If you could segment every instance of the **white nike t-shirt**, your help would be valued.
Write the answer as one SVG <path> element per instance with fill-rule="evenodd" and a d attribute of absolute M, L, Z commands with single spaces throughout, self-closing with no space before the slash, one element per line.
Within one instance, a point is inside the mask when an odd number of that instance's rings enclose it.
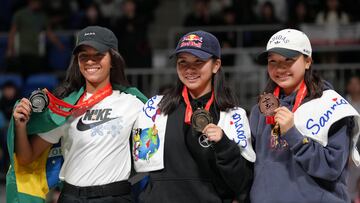
<path fill-rule="evenodd" d="M 143 103 L 133 95 L 119 92 L 114 90 L 113 93 L 88 110 L 82 115 L 74 118 L 70 117 L 65 124 L 46 133 L 39 134 L 40 137 L 51 143 L 58 143 L 61 137 L 61 147 L 64 158 L 64 162 L 60 172 L 60 179 L 77 186 L 86 186 L 101 185 L 128 179 L 130 174 L 131 166 L 130 147 L 129 140 L 134 122 L 142 109 Z"/>

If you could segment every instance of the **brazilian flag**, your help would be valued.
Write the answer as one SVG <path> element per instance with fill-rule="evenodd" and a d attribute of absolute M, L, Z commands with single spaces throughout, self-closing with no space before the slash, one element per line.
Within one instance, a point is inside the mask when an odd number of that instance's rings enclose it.
<path fill-rule="evenodd" d="M 61 152 L 60 144 L 53 145 L 52 147 L 44 151 L 37 160 L 25 166 L 19 165 L 14 152 L 14 126 L 14 119 L 11 118 L 7 134 L 7 142 L 10 159 L 10 166 L 6 178 L 6 195 L 7 203 L 39 203 L 45 202 L 46 195 L 50 189 L 60 184 L 59 175 L 60 169 L 63 162 L 63 158 Z M 29 135 L 41 133 L 49 131 L 65 123 L 67 118 L 52 113 L 48 108 L 47 110 L 41 113 L 33 113 L 27 125 L 27 131 Z M 124 87 L 113 83 L 113 89 L 130 94 L 134 95 L 143 102 L 146 102 L 147 98 L 137 89 L 132 87 Z M 85 88 L 81 88 L 78 92 L 74 92 L 62 100 L 70 104 L 75 104 L 83 93 Z"/>

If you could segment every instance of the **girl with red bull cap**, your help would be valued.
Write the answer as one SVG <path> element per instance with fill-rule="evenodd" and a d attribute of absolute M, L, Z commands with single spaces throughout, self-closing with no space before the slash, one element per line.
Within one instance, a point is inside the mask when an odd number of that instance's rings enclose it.
<path fill-rule="evenodd" d="M 149 172 L 149 183 L 139 197 L 140 202 L 221 202 L 246 196 L 252 176 L 252 172 L 249 166 L 256 158 L 251 146 L 249 126 L 245 111 L 237 105 L 237 101 L 230 90 L 225 84 L 221 66 L 221 49 L 217 38 L 208 32 L 200 31 L 195 31 L 186 34 L 180 39 L 173 55 L 176 59 L 176 67 L 178 78 L 176 86 L 168 91 L 163 96 L 157 95 L 151 98 L 145 105 L 142 112 L 138 118 L 135 127 L 136 133 L 133 138 L 133 154 L 135 162 L 135 169 L 139 172 Z"/>
<path fill-rule="evenodd" d="M 330 203 L 350 202 L 347 187 L 347 164 L 349 155 L 358 166 L 360 160 L 355 145 L 359 135 L 359 115 L 356 111 L 343 97 L 333 90 L 332 86 L 315 75 L 311 67 L 312 61 L 312 50 L 310 41 L 304 32 L 292 29 L 284 29 L 274 34 L 269 40 L 265 51 L 259 55 L 259 59 L 267 63 L 267 68 L 270 79 L 264 91 L 271 94 L 262 95 L 258 104 L 253 107 L 250 118 L 250 123 L 254 147 L 257 157 L 254 167 L 254 181 L 251 189 L 250 198 L 251 202 L 258 203 L 264 202 L 269 203 Z M 272 102 L 264 101 L 263 97 L 272 98 Z M 267 112 L 272 108 L 273 112 Z"/>

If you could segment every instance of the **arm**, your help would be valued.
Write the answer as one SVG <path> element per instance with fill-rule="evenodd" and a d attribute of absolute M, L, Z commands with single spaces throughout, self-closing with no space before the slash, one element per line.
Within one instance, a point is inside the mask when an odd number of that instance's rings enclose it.
<path fill-rule="evenodd" d="M 251 183 L 252 177 L 252 170 L 250 164 L 240 153 L 240 148 L 235 142 L 231 140 L 225 135 L 221 140 L 214 145 L 217 167 L 224 180 L 227 184 L 238 196 L 242 194 L 247 193 Z"/>
<path fill-rule="evenodd" d="M 209 124 L 204 128 L 203 133 L 208 137 L 209 141 L 215 142 L 214 147 L 217 167 L 223 179 L 230 188 L 238 195 L 242 194 L 247 191 L 250 181 L 252 178 L 252 171 L 250 167 L 250 163 L 243 157 L 241 155 L 239 146 L 233 141 L 228 138 L 220 127 L 214 124 Z"/>
<path fill-rule="evenodd" d="M 289 145 L 292 152 L 295 158 L 305 171 L 310 175 L 327 180 L 332 181 L 336 180 L 341 174 L 347 163 L 350 149 L 350 138 L 348 134 L 350 128 L 349 123 L 351 118 L 347 117 L 334 123 L 331 127 L 328 134 L 328 143 L 325 147 L 307 137 L 305 142 L 304 138 L 301 134 L 296 128 L 297 127 L 292 127 L 284 136 Z"/>
<path fill-rule="evenodd" d="M 16 106 L 14 110 L 13 116 L 15 121 L 15 150 L 16 156 L 18 160 L 21 165 L 26 165 L 30 163 L 40 156 L 42 152 L 53 144 L 47 142 L 35 134 L 30 140 L 27 134 L 26 125 L 29 120 L 31 111 L 31 105 L 28 99 L 23 98 Z"/>

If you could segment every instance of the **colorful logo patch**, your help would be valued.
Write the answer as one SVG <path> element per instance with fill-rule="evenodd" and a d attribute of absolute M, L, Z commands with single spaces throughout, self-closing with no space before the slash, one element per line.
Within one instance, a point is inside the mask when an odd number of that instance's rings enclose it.
<path fill-rule="evenodd" d="M 203 39 L 204 38 L 197 36 L 199 35 L 191 34 L 189 35 L 188 35 L 182 38 L 181 42 L 180 47 L 195 47 L 200 48 L 202 47 Z"/>
<path fill-rule="evenodd" d="M 157 151 L 159 147 L 160 141 L 158 134 L 158 130 L 156 129 L 156 125 L 154 124 L 152 128 L 139 129 L 141 128 L 136 129 L 135 134 L 133 138 L 133 152 L 134 160 L 136 161 L 139 159 L 145 160 L 149 160 Z"/>

